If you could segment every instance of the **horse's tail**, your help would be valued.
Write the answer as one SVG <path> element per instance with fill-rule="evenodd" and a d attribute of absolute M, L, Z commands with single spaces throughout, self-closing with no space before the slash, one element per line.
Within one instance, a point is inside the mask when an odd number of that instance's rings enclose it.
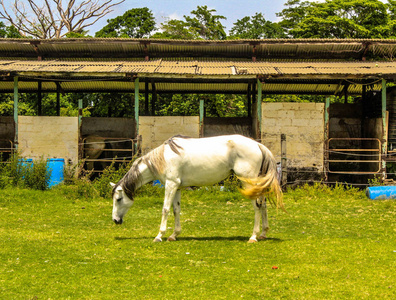
<path fill-rule="evenodd" d="M 261 144 L 258 144 L 260 149 L 262 153 L 262 164 L 260 173 L 258 177 L 253 179 L 245 178 L 240 178 L 244 184 L 244 189 L 240 191 L 242 194 L 251 199 L 256 199 L 262 196 L 266 196 L 268 200 L 271 204 L 284 210 L 283 197 L 280 185 L 278 180 L 277 167 L 276 161 L 274 157 L 268 148 Z"/>

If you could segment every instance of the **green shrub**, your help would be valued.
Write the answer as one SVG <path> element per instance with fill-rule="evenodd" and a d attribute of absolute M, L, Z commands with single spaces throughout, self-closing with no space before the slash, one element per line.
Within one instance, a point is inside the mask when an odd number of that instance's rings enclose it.
<path fill-rule="evenodd" d="M 27 161 L 23 158 L 16 152 L 6 163 L 0 163 L 0 188 L 3 188 L 11 186 L 17 186 L 30 188 L 40 190 L 44 190 L 48 189 L 51 172 L 50 170 L 47 170 L 47 161 L 42 158 L 39 160 L 34 161 L 34 163 Z"/>
<path fill-rule="evenodd" d="M 135 158 L 130 162 L 126 162 L 120 165 L 118 169 L 116 169 L 114 160 L 111 165 L 104 169 L 102 174 L 97 178 L 93 182 L 93 186 L 98 192 L 101 197 L 107 198 L 111 197 L 111 191 L 110 182 L 116 183 L 128 172 L 132 165 Z"/>
<path fill-rule="evenodd" d="M 51 171 L 47 167 L 47 161 L 43 158 L 38 159 L 40 160 L 35 160 L 33 164 L 26 164 L 22 166 L 23 174 L 23 180 L 24 186 L 30 188 L 38 190 L 47 190 L 49 186 L 49 183 L 51 175 Z"/>

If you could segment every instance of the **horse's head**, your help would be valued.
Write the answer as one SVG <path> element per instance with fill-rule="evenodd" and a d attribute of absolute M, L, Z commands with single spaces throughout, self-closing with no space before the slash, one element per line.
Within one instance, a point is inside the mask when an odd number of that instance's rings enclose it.
<path fill-rule="evenodd" d="M 113 200 L 113 206 L 112 217 L 113 221 L 117 224 L 122 224 L 124 215 L 125 215 L 133 203 L 133 199 L 130 199 L 126 194 L 122 187 L 113 183 L 109 183 L 113 188 L 113 192 L 112 196 Z"/>

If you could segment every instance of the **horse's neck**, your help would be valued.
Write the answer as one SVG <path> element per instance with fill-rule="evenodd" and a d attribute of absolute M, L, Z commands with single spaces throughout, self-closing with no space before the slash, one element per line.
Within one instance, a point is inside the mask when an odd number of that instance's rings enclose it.
<path fill-rule="evenodd" d="M 145 163 L 141 162 L 140 162 L 138 166 L 139 172 L 140 173 L 136 188 L 137 189 L 142 186 L 156 179 L 153 174 Z"/>

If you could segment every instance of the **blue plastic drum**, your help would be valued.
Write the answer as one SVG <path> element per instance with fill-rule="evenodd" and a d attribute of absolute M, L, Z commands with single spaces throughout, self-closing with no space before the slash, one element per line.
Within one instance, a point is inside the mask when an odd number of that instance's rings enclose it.
<path fill-rule="evenodd" d="M 366 193 L 367 197 L 373 200 L 375 200 L 396 199 L 396 186 L 372 186 L 374 187 L 369 187 L 366 189 Z"/>
<path fill-rule="evenodd" d="M 48 159 L 47 166 L 47 170 L 51 170 L 51 175 L 49 183 L 50 188 L 63 182 L 64 178 L 64 163 L 65 165 L 64 159 L 60 158 L 55 158 L 51 159 Z"/>

